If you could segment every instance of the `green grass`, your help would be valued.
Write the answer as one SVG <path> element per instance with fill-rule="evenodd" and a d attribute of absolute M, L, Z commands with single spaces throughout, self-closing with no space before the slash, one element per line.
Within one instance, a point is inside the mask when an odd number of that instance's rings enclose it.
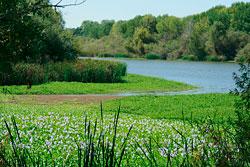
<path fill-rule="evenodd" d="M 121 112 L 129 114 L 147 116 L 151 118 L 162 119 L 179 119 L 179 120 L 183 119 L 183 113 L 185 118 L 191 120 L 191 116 L 194 120 L 207 118 L 208 116 L 212 118 L 217 121 L 221 121 L 226 120 L 230 117 L 234 118 L 234 104 L 235 96 L 227 94 L 204 94 L 200 95 L 185 95 L 163 96 L 142 96 L 128 97 L 121 99 L 110 101 L 104 104 L 107 110 L 114 111 L 117 106 L 121 104 L 122 108 Z"/>
<path fill-rule="evenodd" d="M 31 89 L 27 89 L 27 86 L 23 85 L 24 86 L 9 86 L 5 87 L 13 94 L 100 94 L 115 93 L 138 92 L 162 91 L 166 92 L 171 91 L 177 91 L 188 90 L 196 87 L 182 83 L 173 81 L 169 81 L 162 79 L 132 74 L 129 74 L 123 78 L 124 83 L 91 83 L 69 82 L 54 82 L 38 85 L 33 85 Z M 2 90 L 3 86 L 0 86 L 0 90 Z"/>

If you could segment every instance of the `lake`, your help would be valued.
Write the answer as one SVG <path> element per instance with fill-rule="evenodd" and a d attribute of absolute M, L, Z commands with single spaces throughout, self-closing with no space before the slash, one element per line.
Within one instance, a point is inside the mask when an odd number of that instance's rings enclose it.
<path fill-rule="evenodd" d="M 234 88 L 234 81 L 232 77 L 232 73 L 238 71 L 239 65 L 235 63 L 206 62 L 175 61 L 153 60 L 146 60 L 124 59 L 102 58 L 103 59 L 114 60 L 124 62 L 127 64 L 128 69 L 128 73 L 139 74 L 149 76 L 159 77 L 164 79 L 178 81 L 190 84 L 199 87 L 198 89 L 190 91 L 180 92 L 177 94 L 181 94 L 210 93 L 224 93 L 228 92 Z"/>

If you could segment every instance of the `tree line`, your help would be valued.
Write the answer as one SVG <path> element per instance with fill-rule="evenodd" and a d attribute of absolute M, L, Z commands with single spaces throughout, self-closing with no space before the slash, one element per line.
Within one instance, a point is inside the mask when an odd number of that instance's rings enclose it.
<path fill-rule="evenodd" d="M 144 57 L 149 54 L 154 54 L 163 59 L 173 59 L 208 60 L 214 61 L 235 60 L 240 60 L 249 59 L 250 41 L 250 3 L 239 2 L 232 4 L 232 7 L 217 6 L 207 11 L 202 13 L 181 18 L 173 16 L 165 15 L 156 17 L 152 15 L 137 16 L 131 20 L 123 21 L 104 20 L 100 23 L 93 21 L 83 21 L 82 25 L 75 29 L 70 29 L 76 38 L 76 45 L 78 50 L 82 55 L 89 56 L 105 55 L 110 56 L 118 54 L 122 54 L 132 57 Z"/>

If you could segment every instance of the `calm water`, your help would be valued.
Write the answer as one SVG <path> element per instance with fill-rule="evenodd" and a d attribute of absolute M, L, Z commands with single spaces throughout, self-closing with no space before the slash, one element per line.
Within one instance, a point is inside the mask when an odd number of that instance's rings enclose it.
<path fill-rule="evenodd" d="M 175 61 L 151 60 L 142 60 L 120 59 L 114 59 L 120 61 L 127 63 L 128 67 L 128 73 L 139 74 L 150 76 L 160 77 L 161 78 L 183 82 L 200 87 L 197 90 L 184 92 L 179 92 L 180 94 L 185 93 L 223 93 L 228 92 L 234 88 L 234 81 L 232 77 L 232 73 L 238 71 L 239 65 L 232 63 L 197 62 Z"/>

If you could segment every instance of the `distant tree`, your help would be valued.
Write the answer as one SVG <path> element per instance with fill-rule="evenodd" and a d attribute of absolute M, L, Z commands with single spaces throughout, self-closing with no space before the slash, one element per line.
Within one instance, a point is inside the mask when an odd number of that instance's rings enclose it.
<path fill-rule="evenodd" d="M 133 38 L 133 42 L 137 51 L 138 51 L 138 53 L 142 55 L 146 53 L 145 52 L 144 44 L 147 44 L 153 41 L 152 37 L 148 29 L 143 27 L 139 27 L 141 28 L 137 28 L 134 34 Z"/>
<path fill-rule="evenodd" d="M 75 28 L 74 35 L 79 36 L 88 37 L 96 39 L 99 39 L 110 34 L 112 27 L 114 23 L 114 21 L 112 20 L 104 20 L 100 23 L 96 22 L 97 21 L 93 21 L 85 20 L 87 21 L 83 21 L 81 26 L 76 29 Z"/>
<path fill-rule="evenodd" d="M 212 29 L 211 34 L 214 47 L 217 54 L 225 56 L 227 60 L 233 60 L 235 57 L 238 51 L 246 45 L 250 40 L 250 36 L 246 33 L 238 31 L 234 31 L 230 30 L 226 31 L 223 27 L 224 27 L 223 23 L 217 22 L 213 25 Z"/>
<path fill-rule="evenodd" d="M 237 52 L 243 48 L 246 44 L 250 42 L 250 35 L 244 32 L 236 31 L 228 31 L 226 35 L 226 39 L 225 37 L 223 41 L 222 40 L 222 45 L 224 45 L 224 51 L 223 49 L 224 54 L 228 60 L 233 60 L 237 54 Z"/>
<path fill-rule="evenodd" d="M 99 37 L 108 36 L 109 35 L 112 29 L 114 22 L 114 20 L 104 20 L 102 21 L 100 27 L 101 25 L 101 31 L 100 29 L 101 33 L 99 35 L 101 36 Z"/>
<path fill-rule="evenodd" d="M 80 35 L 81 36 L 93 38 L 98 39 L 100 36 L 100 26 L 98 22 L 92 21 L 83 21 L 82 25 L 80 26 L 82 27 L 77 28 L 74 34 L 76 35 Z"/>
<path fill-rule="evenodd" d="M 244 45 L 246 46 L 240 50 L 237 54 L 236 61 L 243 63 L 247 63 L 250 64 L 250 43 L 246 44 L 248 45 Z"/>
<path fill-rule="evenodd" d="M 157 30 L 158 33 L 166 40 L 172 39 L 178 37 L 182 33 L 184 24 L 183 24 L 182 20 L 176 17 L 172 16 L 164 16 L 166 17 L 162 17 L 158 22 L 156 26 Z"/>
<path fill-rule="evenodd" d="M 219 6 L 215 7 L 211 9 L 206 12 L 205 13 L 205 17 L 209 18 L 208 19 L 209 24 L 210 26 L 216 23 L 216 22 L 220 22 L 223 23 L 224 27 L 224 29 L 228 29 L 230 26 L 231 16 L 228 10 L 229 9 L 224 6 Z"/>
<path fill-rule="evenodd" d="M 150 33 L 155 33 L 156 31 L 156 23 L 157 25 L 156 18 L 154 16 L 150 15 L 144 15 L 141 21 L 142 28 L 143 27 L 149 30 Z"/>
<path fill-rule="evenodd" d="M 141 21 L 143 17 L 141 16 L 136 16 L 136 17 L 132 19 L 125 22 L 122 22 L 121 27 L 122 33 L 125 38 L 129 38 L 133 37 L 134 34 L 136 29 L 139 27 L 141 27 L 141 25 L 142 21 Z"/>
<path fill-rule="evenodd" d="M 206 43 L 208 40 L 208 32 L 209 28 L 207 19 L 206 19 L 201 20 L 201 21 L 194 24 L 191 35 L 190 34 L 188 45 L 189 53 L 194 55 L 198 57 L 199 60 L 204 60 L 204 59 L 207 54 L 206 49 Z"/>
<path fill-rule="evenodd" d="M 233 4 L 230 10 L 232 14 L 232 26 L 234 30 L 238 31 L 242 31 L 248 33 L 250 33 L 250 3 L 246 3 L 240 2 L 241 3 L 237 3 Z"/>
<path fill-rule="evenodd" d="M 101 52 L 105 49 L 105 52 L 113 53 L 114 48 L 108 50 L 109 40 L 116 37 L 120 40 L 122 37 L 122 41 L 123 46 L 116 50 L 124 50 L 120 48 L 125 48 L 130 53 L 134 55 L 136 54 L 141 56 L 145 53 L 156 53 L 165 57 L 176 59 L 186 54 L 191 54 L 200 60 L 206 60 L 212 57 L 218 60 L 233 60 L 239 50 L 241 50 L 249 41 L 249 28 L 250 23 L 249 10 L 250 3 L 234 3 L 231 7 L 221 6 L 216 6 L 205 12 L 181 18 L 166 15 L 155 17 L 151 15 L 137 16 L 135 18 L 125 21 L 119 21 L 115 22 L 111 21 L 104 21 L 101 23 L 90 21 L 85 23 L 74 31 L 75 34 L 80 34 L 85 37 L 90 41 L 90 45 L 86 45 L 93 47 L 94 52 Z M 100 43 L 100 41 L 106 41 L 106 43 Z"/>

